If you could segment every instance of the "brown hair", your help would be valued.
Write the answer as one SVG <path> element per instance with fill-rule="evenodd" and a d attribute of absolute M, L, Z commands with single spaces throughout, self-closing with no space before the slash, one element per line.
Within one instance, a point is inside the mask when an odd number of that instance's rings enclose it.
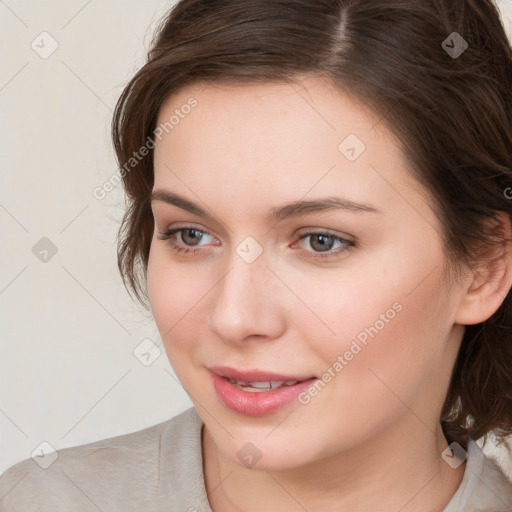
<path fill-rule="evenodd" d="M 396 136 L 417 180 L 431 192 L 435 210 L 443 226 L 442 235 L 449 261 L 455 263 L 479 261 L 478 245 L 501 243 L 489 223 L 500 211 L 511 217 L 512 203 L 505 191 L 512 182 L 512 51 L 494 2 L 488 0 L 180 0 L 160 25 L 145 64 L 126 86 L 116 106 L 112 126 L 113 140 L 119 165 L 126 170 L 126 162 L 151 139 L 162 102 L 187 85 L 200 82 L 293 82 L 307 73 L 323 76 L 374 110 Z M 512 432 L 512 300 L 509 293 L 497 312 L 482 324 L 467 326 L 442 412 L 442 419 L 465 427 L 474 440 L 492 431 L 501 437 Z M 154 180 L 152 152 L 122 176 L 129 204 L 119 232 L 118 265 L 125 284 L 147 308 L 146 273 L 153 228 L 150 195 Z M 468 43 L 467 49 L 459 45 L 459 35 Z"/>

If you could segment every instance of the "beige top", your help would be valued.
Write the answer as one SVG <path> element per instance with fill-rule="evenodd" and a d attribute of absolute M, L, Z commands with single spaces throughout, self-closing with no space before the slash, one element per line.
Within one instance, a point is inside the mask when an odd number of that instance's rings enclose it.
<path fill-rule="evenodd" d="M 197 512 L 212 512 L 206 494 L 203 475 L 201 441 L 202 421 L 195 409 L 191 408 L 170 420 L 140 431 L 80 446 L 60 450 L 52 464 L 43 469 L 56 456 L 55 452 L 39 458 L 39 464 L 31 458 L 14 465 L 0 477 L 0 512 Z M 478 445 L 471 440 L 468 445 L 468 456 L 464 476 L 460 486 L 443 512 L 512 512 L 512 484 L 493 461 L 486 457 Z"/>

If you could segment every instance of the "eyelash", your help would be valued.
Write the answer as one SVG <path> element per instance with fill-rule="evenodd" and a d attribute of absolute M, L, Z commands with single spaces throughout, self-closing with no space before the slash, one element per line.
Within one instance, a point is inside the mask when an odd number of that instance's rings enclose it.
<path fill-rule="evenodd" d="M 317 253 L 309 251 L 305 251 L 314 259 L 325 259 L 335 257 L 356 247 L 356 243 L 354 241 L 348 240 L 340 236 L 325 232 L 318 231 L 320 232 L 308 232 L 300 235 L 299 240 L 302 240 L 310 236 L 326 236 L 345 245 L 344 247 L 340 248 L 335 252 L 323 253 Z M 159 232 L 159 236 L 157 238 L 160 240 L 167 241 L 172 248 L 177 253 L 194 255 L 202 250 L 198 248 L 190 249 L 182 247 L 176 243 L 174 235 L 183 231 L 192 230 L 205 235 L 213 236 L 208 231 L 197 229 L 194 227 L 181 227 L 163 232 Z"/>

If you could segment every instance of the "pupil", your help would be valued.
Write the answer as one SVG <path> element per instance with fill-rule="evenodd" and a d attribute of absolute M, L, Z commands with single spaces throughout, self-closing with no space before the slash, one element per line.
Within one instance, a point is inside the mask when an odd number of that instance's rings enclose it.
<path fill-rule="evenodd" d="M 314 241 L 317 240 L 322 240 L 317 248 L 316 246 L 315 248 L 315 242 L 311 242 L 311 246 L 315 249 L 319 249 L 322 251 L 327 251 L 331 249 L 333 244 L 333 241 L 330 236 L 326 235 L 315 235 L 313 238 Z M 326 243 L 326 239 L 331 239 L 331 243 Z"/>
<path fill-rule="evenodd" d="M 188 229 L 190 230 L 186 230 L 184 233 L 191 238 L 192 244 L 190 245 L 194 245 L 193 243 L 194 241 L 198 241 L 201 235 L 198 231 L 193 229 Z M 187 242 L 185 239 L 184 241 L 187 243 Z"/>

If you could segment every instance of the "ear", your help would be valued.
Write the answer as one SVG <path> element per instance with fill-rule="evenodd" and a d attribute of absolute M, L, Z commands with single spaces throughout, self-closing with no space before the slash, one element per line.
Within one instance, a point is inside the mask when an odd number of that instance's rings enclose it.
<path fill-rule="evenodd" d="M 461 298 L 455 318 L 455 322 L 462 325 L 471 325 L 480 323 L 488 319 L 496 312 L 503 302 L 512 287 L 512 246 L 510 241 L 512 236 L 511 223 L 507 214 L 501 212 L 498 216 L 499 222 L 494 227 L 495 232 L 506 240 L 496 241 L 495 245 L 486 247 L 482 254 L 482 258 L 475 267 L 470 269 L 470 273 L 464 282 L 464 292 Z"/>

